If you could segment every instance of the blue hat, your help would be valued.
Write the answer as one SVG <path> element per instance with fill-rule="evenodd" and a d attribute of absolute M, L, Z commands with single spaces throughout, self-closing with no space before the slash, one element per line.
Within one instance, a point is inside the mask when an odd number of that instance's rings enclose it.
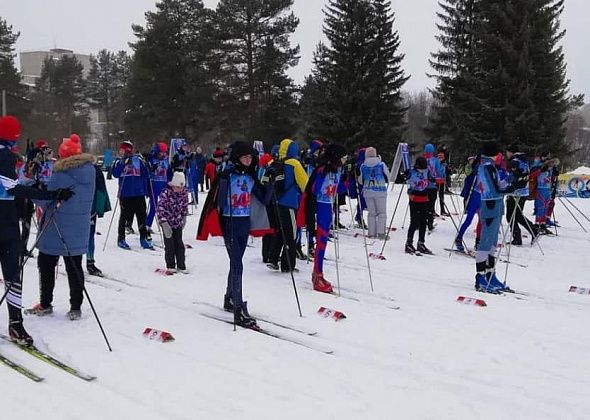
<path fill-rule="evenodd" d="M 430 154 L 434 153 L 435 149 L 433 145 L 430 143 L 429 143 L 425 145 L 424 152 L 426 153 L 430 153 Z"/>

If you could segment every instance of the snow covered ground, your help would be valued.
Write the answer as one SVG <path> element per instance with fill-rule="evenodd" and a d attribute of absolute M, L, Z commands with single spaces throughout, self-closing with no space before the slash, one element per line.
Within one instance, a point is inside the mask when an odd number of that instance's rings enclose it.
<path fill-rule="evenodd" d="M 340 282 L 343 293 L 358 300 L 311 292 L 311 264 L 299 261 L 295 276 L 304 316 L 299 318 L 289 275 L 270 272 L 261 261 L 259 239 L 246 251 L 244 292 L 252 313 L 317 334 L 310 336 L 262 323 L 263 327 L 333 354 L 328 354 L 242 329 L 204 317 L 201 313 L 216 314 L 216 310 L 198 301 L 221 306 L 229 262 L 220 238 L 201 243 L 194 240 L 199 212 L 191 216 L 184 237 L 194 248 L 186 251 L 190 275 L 160 276 L 153 269 L 164 266 L 163 250 L 140 251 L 138 236 L 127 237 L 133 251 L 122 251 L 115 246 L 117 215 L 106 248 L 102 251 L 111 215 L 99 221 L 96 258 L 98 266 L 113 280 L 88 277 L 87 287 L 114 350 L 108 351 L 87 302 L 83 305 L 83 319 L 77 323 L 67 320 L 68 290 L 63 263 L 56 286 L 53 317 L 27 317 L 26 326 L 41 348 L 98 377 L 90 384 L 37 360 L 7 342 L 0 342 L 0 352 L 47 378 L 37 384 L 0 364 L 0 391 L 4 417 L 15 420 L 40 416 L 44 419 L 394 419 L 586 419 L 590 410 L 590 328 L 590 297 L 567 292 L 571 285 L 590 287 L 589 235 L 582 232 L 560 203 L 556 209 L 560 236 L 540 239 L 545 256 L 535 247 L 512 248 L 512 259 L 528 268 L 510 264 L 507 283 L 528 295 L 487 296 L 473 291 L 474 260 L 443 251 L 451 245 L 454 229 L 450 220 L 441 221 L 426 243 L 437 255 L 417 257 L 403 254 L 407 224 L 401 229 L 407 198 L 403 196 L 394 225 L 398 228 L 385 248 L 386 261 L 371 260 L 375 293 L 371 293 L 362 238 L 349 233 L 340 235 Z M 29 306 L 39 301 L 36 260 L 30 260 L 25 270 L 24 305 Z M 146 326 L 171 332 L 177 340 L 167 343 L 152 342 L 141 335 Z M 316 315 L 320 305 L 344 312 L 348 318 L 338 322 Z M 334 247 L 329 246 L 325 277 L 337 286 Z M 489 306 L 482 308 L 456 303 L 458 295 L 485 299 Z M 590 214 L 590 201 L 572 201 Z M 6 308 L 0 310 L 0 325 L 6 325 Z M 369 247 L 369 252 L 380 252 L 380 241 Z M 392 212 L 399 189 L 389 197 Z M 500 279 L 505 279 L 505 264 L 499 265 Z M 116 193 L 116 183 L 109 181 L 112 198 Z M 351 212 L 345 212 L 342 223 L 348 224 Z M 473 245 L 471 229 L 466 243 Z M 153 242 L 161 244 L 157 233 Z"/>

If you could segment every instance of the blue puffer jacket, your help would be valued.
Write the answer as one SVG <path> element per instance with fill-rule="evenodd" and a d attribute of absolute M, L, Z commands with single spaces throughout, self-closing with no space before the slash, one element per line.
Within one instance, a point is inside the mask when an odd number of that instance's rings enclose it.
<path fill-rule="evenodd" d="M 119 189 L 120 193 L 119 198 L 135 197 L 140 196 L 148 196 L 149 174 L 146 165 L 139 155 L 134 155 L 123 158 L 119 158 L 115 160 L 112 173 L 114 177 L 119 179 Z"/>
<path fill-rule="evenodd" d="M 94 167 L 95 157 L 88 154 L 79 154 L 56 162 L 53 173 L 48 182 L 48 190 L 52 191 L 62 188 L 71 188 L 74 194 L 68 201 L 62 203 L 56 211 L 54 202 L 43 202 L 39 204 L 45 204 L 43 217 L 41 223 L 42 228 L 49 222 L 37 245 L 38 249 L 45 254 L 65 256 L 69 255 L 76 256 L 81 255 L 87 252 L 90 229 L 90 217 L 95 191 L 96 172 Z M 64 238 L 67 250 L 61 241 L 59 233 Z M 48 221 L 55 210 L 56 212 L 52 221 Z"/>

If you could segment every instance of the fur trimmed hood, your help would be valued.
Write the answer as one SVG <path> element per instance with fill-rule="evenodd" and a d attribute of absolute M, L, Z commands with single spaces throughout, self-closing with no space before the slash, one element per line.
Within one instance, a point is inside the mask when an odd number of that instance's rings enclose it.
<path fill-rule="evenodd" d="M 93 155 L 85 153 L 75 155 L 67 158 L 58 160 L 55 164 L 53 170 L 55 172 L 66 171 L 83 165 L 87 163 L 96 164 L 96 157 Z"/>

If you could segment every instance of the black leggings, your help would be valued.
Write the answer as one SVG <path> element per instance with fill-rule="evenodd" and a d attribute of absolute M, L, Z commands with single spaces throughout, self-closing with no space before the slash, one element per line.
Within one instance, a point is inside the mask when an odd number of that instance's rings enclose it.
<path fill-rule="evenodd" d="M 413 242 L 414 233 L 417 229 L 419 232 L 419 242 L 425 242 L 425 235 L 427 224 L 427 220 L 430 214 L 431 208 L 430 202 L 417 202 L 409 201 L 410 213 L 410 225 L 408 229 L 408 234 L 407 238 L 409 242 Z"/>
<path fill-rule="evenodd" d="M 55 284 L 55 269 L 59 259 L 59 256 L 50 255 L 39 252 L 38 259 L 38 267 L 40 275 L 40 303 L 43 308 L 47 308 L 52 304 L 53 298 L 53 292 Z M 79 310 L 83 301 L 84 275 L 82 268 L 82 255 L 68 257 L 67 255 L 63 257 L 65 264 L 70 291 L 70 302 L 71 310 Z"/>
<path fill-rule="evenodd" d="M 145 223 L 146 221 L 146 201 L 144 196 L 138 196 L 134 197 L 128 197 L 120 199 L 121 214 L 120 215 L 118 227 L 118 240 L 125 240 L 125 228 L 127 224 L 131 225 L 133 221 L 134 216 L 136 217 L 140 235 L 140 238 L 144 239 L 147 238 L 147 231 Z"/>

